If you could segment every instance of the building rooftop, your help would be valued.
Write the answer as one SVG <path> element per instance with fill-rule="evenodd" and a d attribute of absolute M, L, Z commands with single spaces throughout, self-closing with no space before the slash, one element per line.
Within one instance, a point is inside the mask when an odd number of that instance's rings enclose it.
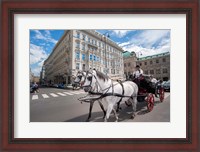
<path fill-rule="evenodd" d="M 153 55 L 140 58 L 139 57 L 139 62 L 141 60 L 145 60 L 159 57 L 170 55 L 170 52 L 164 52 L 166 53 L 162 53 Z"/>
<path fill-rule="evenodd" d="M 133 52 L 125 51 L 123 53 L 123 57 L 126 58 L 134 56 L 136 56 L 135 52 L 131 51 Z"/>

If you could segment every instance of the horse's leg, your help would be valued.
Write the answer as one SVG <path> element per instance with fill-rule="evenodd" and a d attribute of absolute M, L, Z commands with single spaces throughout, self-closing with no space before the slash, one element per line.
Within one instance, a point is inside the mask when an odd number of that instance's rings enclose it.
<path fill-rule="evenodd" d="M 137 97 L 131 97 L 132 101 L 133 114 L 132 114 L 131 118 L 134 119 L 136 111 L 137 105 Z"/>
<path fill-rule="evenodd" d="M 86 121 L 89 121 L 91 117 L 92 108 L 93 108 L 94 101 L 90 101 L 90 104 L 89 113 L 88 117 Z"/>
<path fill-rule="evenodd" d="M 109 118 L 111 112 L 113 108 L 113 104 L 109 104 L 107 109 L 106 116 L 104 119 L 104 120 L 106 123 Z"/>
<path fill-rule="evenodd" d="M 104 114 L 103 119 L 105 118 L 106 114 L 106 112 L 102 103 L 98 100 L 98 102 Z"/>
<path fill-rule="evenodd" d="M 121 100 L 121 98 L 119 102 L 117 102 L 117 108 L 116 112 L 120 112 L 118 111 L 122 109 L 120 106 Z"/>
<path fill-rule="evenodd" d="M 116 120 L 115 122 L 118 122 L 118 118 L 116 110 L 113 108 L 113 110 Z"/>

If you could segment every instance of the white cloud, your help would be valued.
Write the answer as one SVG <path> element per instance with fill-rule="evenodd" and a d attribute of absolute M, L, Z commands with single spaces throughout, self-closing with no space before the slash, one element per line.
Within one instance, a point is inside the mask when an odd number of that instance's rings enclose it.
<path fill-rule="evenodd" d="M 38 67 L 31 68 L 31 70 L 34 74 L 34 76 L 40 76 L 41 69 L 42 68 L 38 66 Z"/>
<path fill-rule="evenodd" d="M 169 39 L 170 30 L 142 30 L 142 32 L 136 35 L 134 35 L 134 36 L 131 40 L 131 42 L 135 44 L 135 45 L 142 46 L 146 48 L 151 48 L 160 41 L 165 38 L 166 39 L 165 37 L 169 37 L 167 38 Z"/>
<path fill-rule="evenodd" d="M 48 57 L 48 55 L 44 50 L 42 47 L 32 44 L 30 44 L 30 64 L 34 64 L 42 61 Z"/>
<path fill-rule="evenodd" d="M 35 33 L 34 39 L 43 40 L 47 42 L 47 43 L 50 42 L 56 44 L 58 41 L 51 37 L 51 34 L 49 30 L 45 30 L 44 32 L 44 36 L 39 30 L 33 30 L 36 34 Z"/>
<path fill-rule="evenodd" d="M 130 45 L 130 44 L 129 40 L 128 42 L 119 43 L 117 44 L 121 47 L 124 47 Z"/>
<path fill-rule="evenodd" d="M 120 38 L 124 37 L 127 33 L 131 31 L 131 30 L 112 30 L 112 33 L 110 34 L 113 34 L 118 37 Z M 132 31 L 133 31 L 134 30 L 132 30 Z"/>
<path fill-rule="evenodd" d="M 158 54 L 166 52 L 170 52 L 171 48 L 170 37 L 170 31 L 168 30 L 142 30 L 142 31 L 134 35 L 130 41 L 125 42 L 118 44 L 126 51 L 132 51 L 136 52 L 137 56 L 142 57 Z"/>

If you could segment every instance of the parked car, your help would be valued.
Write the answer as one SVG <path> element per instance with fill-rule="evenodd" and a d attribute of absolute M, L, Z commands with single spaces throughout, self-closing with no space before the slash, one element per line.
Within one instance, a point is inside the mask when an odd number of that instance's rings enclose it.
<path fill-rule="evenodd" d="M 58 88 L 58 84 L 54 84 L 53 87 Z"/>
<path fill-rule="evenodd" d="M 170 81 L 168 81 L 164 83 L 163 86 L 165 91 L 169 91 L 170 93 Z"/>
<path fill-rule="evenodd" d="M 64 84 L 58 84 L 58 88 L 64 89 Z"/>

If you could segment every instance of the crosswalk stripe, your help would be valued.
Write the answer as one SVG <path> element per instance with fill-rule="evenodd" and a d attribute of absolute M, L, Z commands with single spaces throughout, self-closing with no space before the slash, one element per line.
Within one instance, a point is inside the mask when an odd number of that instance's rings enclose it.
<path fill-rule="evenodd" d="M 38 95 L 33 95 L 32 98 L 32 100 L 34 100 L 38 99 Z"/>
<path fill-rule="evenodd" d="M 50 97 L 46 94 L 42 94 L 43 98 L 48 98 Z"/>
<path fill-rule="evenodd" d="M 78 93 L 82 94 L 83 93 L 87 93 L 84 91 L 75 91 Z"/>
<path fill-rule="evenodd" d="M 59 96 L 53 93 L 50 93 L 50 95 L 54 97 L 58 97 Z"/>
<path fill-rule="evenodd" d="M 68 92 L 62 92 L 68 95 L 74 95 Z"/>
<path fill-rule="evenodd" d="M 71 92 L 69 93 L 76 94 L 80 94 L 80 92 Z"/>
<path fill-rule="evenodd" d="M 67 96 L 65 94 L 61 93 L 56 93 L 62 96 Z"/>

